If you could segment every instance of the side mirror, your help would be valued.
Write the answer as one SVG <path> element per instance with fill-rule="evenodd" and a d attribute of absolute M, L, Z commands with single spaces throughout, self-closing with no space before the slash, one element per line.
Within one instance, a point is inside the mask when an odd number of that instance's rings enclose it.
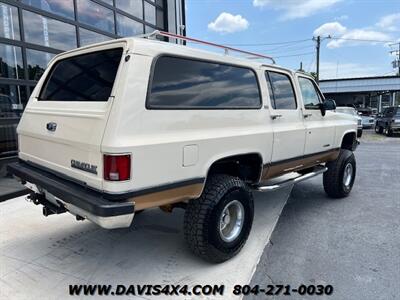
<path fill-rule="evenodd" d="M 336 104 L 335 100 L 330 99 L 326 99 L 320 106 L 322 116 L 325 116 L 327 110 L 335 110 L 336 108 Z"/>

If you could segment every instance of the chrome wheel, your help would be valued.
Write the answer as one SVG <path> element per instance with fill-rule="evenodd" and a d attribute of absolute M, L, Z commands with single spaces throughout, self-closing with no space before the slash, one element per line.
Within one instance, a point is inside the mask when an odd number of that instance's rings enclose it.
<path fill-rule="evenodd" d="M 227 204 L 223 210 L 220 219 L 220 229 L 219 227 L 220 237 L 226 242 L 230 242 L 234 240 L 239 236 L 243 226 L 244 222 L 244 209 L 243 204 L 236 200 L 234 200 Z"/>
<path fill-rule="evenodd" d="M 344 170 L 343 181 L 344 186 L 349 187 L 352 181 L 353 175 L 353 165 L 351 163 L 347 163 Z"/>

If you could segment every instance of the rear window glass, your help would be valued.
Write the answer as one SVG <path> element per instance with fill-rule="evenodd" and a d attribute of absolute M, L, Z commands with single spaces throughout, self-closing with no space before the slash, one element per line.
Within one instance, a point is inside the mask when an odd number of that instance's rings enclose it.
<path fill-rule="evenodd" d="M 121 58 L 123 50 L 122 48 L 116 48 L 114 49 L 94 52 L 64 59 L 58 62 L 53 66 L 51 71 L 40 94 L 39 100 L 46 101 L 107 101 L 111 93 L 114 82 Z"/>
<path fill-rule="evenodd" d="M 251 69 L 212 62 L 201 61 L 167 56 L 163 56 L 157 59 L 154 69 L 153 78 L 149 98 L 147 104 L 147 108 L 172 109 L 202 109 L 247 108 L 257 108 L 261 107 L 261 99 L 258 84 L 255 73 Z"/>
<path fill-rule="evenodd" d="M 280 110 L 296 110 L 297 106 L 294 89 L 291 81 L 288 75 L 271 71 L 267 71 L 266 74 L 267 82 L 270 96 L 272 99 L 271 104 L 273 109 Z"/>

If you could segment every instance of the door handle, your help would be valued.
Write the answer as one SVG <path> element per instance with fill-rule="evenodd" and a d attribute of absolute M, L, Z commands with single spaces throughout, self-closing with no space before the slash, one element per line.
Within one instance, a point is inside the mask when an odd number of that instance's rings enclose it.
<path fill-rule="evenodd" d="M 279 114 L 274 114 L 276 115 L 271 115 L 271 119 L 274 120 L 278 118 L 281 118 L 283 116 Z"/>
<path fill-rule="evenodd" d="M 310 117 L 313 115 L 310 113 L 308 114 L 303 114 L 303 117 L 306 118 Z"/>

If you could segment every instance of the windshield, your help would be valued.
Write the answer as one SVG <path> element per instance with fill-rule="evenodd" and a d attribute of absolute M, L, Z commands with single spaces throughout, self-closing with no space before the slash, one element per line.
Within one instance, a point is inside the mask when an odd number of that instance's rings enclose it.
<path fill-rule="evenodd" d="M 52 69 L 40 94 L 39 100 L 44 101 L 107 101 L 111 93 L 121 58 L 123 49 L 121 48 L 99 51 L 64 59 L 56 62 Z"/>

